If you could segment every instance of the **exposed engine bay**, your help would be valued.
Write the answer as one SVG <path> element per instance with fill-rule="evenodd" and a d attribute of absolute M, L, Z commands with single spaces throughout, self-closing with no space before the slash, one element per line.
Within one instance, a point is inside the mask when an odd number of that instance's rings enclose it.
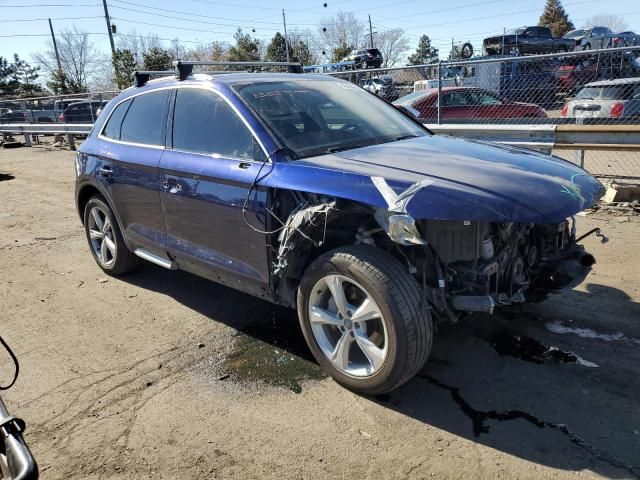
<path fill-rule="evenodd" d="M 276 205 L 290 212 L 286 220 L 277 219 L 281 224 L 278 236 L 272 238 L 273 270 L 281 296 L 291 295 L 297 279 L 301 277 L 307 258 L 316 253 L 351 243 L 371 245 L 387 251 L 403 263 L 420 284 L 435 316 L 454 321 L 466 313 L 479 312 L 492 313 L 495 308 L 531 301 L 534 293 L 549 292 L 570 284 L 578 284 L 586 275 L 596 260 L 577 242 L 586 236 L 595 233 L 604 242 L 608 240 L 597 228 L 577 240 L 575 218 L 552 224 L 427 220 L 415 220 L 410 216 L 347 202 L 297 193 L 293 198 L 284 198 Z"/>

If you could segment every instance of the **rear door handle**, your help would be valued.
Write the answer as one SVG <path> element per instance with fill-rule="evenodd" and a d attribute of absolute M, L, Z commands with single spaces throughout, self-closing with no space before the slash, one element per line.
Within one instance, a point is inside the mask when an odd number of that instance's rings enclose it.
<path fill-rule="evenodd" d="M 169 192 L 167 193 L 171 193 L 174 194 L 180 192 L 182 189 L 182 185 L 176 181 L 174 180 L 166 180 L 162 182 L 162 184 L 163 188 Z"/>

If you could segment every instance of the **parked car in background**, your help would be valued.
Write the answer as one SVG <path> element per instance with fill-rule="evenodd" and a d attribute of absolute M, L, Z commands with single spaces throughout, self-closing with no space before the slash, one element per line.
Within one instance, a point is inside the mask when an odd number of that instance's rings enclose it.
<path fill-rule="evenodd" d="M 483 50 L 488 55 L 513 55 L 536 54 L 543 54 L 573 51 L 575 47 L 575 42 L 573 39 L 561 38 L 553 38 L 550 28 L 541 26 L 531 26 L 529 27 L 522 27 L 511 30 L 502 35 L 486 38 L 483 42 Z"/>
<path fill-rule="evenodd" d="M 65 123 L 94 123 L 98 117 L 101 110 L 108 102 L 106 101 L 79 101 L 68 105 L 59 117 L 59 121 Z"/>
<path fill-rule="evenodd" d="M 435 321 L 454 321 L 470 312 L 492 313 L 496 309 L 526 302 L 529 289 L 558 289 L 555 279 L 580 282 L 596 260 L 576 242 L 574 214 L 592 206 L 604 193 L 604 186 L 578 166 L 555 157 L 509 147 L 432 135 L 425 127 L 354 84 L 328 76 L 271 73 L 191 75 L 183 63 L 179 74 L 127 89 L 108 104 L 76 156 L 76 203 L 85 231 L 89 253 L 106 274 L 118 276 L 134 269 L 141 258 L 167 269 L 185 270 L 275 303 L 297 309 L 303 336 L 317 361 L 338 383 L 363 394 L 381 394 L 396 389 L 420 371 L 430 355 Z"/>
<path fill-rule="evenodd" d="M 557 92 L 563 94 L 572 94 L 578 89 L 587 83 L 596 80 L 598 73 L 598 61 L 590 56 L 585 57 L 581 56 L 567 57 L 561 66 L 560 64 L 555 71 L 556 85 Z"/>
<path fill-rule="evenodd" d="M 565 34 L 562 38 L 575 41 L 575 50 L 586 50 L 608 48 L 613 47 L 612 43 L 614 35 L 610 28 L 602 26 L 595 26 L 590 28 L 573 30 Z"/>
<path fill-rule="evenodd" d="M 586 85 L 576 94 L 575 98 L 565 104 L 561 110 L 561 116 L 571 118 L 635 118 L 640 119 L 640 78 L 624 78 L 626 79 L 606 80 L 593 82 Z"/>
<path fill-rule="evenodd" d="M 375 48 L 363 49 L 354 50 L 341 61 L 346 62 L 353 61 L 356 68 L 378 68 L 382 66 L 383 60 L 383 55 L 379 50 Z"/>
<path fill-rule="evenodd" d="M 488 90 L 469 87 L 447 87 L 441 89 L 440 111 L 440 120 L 445 121 L 449 120 L 490 118 L 494 119 L 531 118 L 543 118 L 547 117 L 545 110 L 539 106 L 534 104 L 509 101 Z M 438 97 L 438 89 L 415 92 L 405 96 L 393 102 L 393 106 L 400 107 L 421 121 L 431 122 L 437 119 Z"/>
<path fill-rule="evenodd" d="M 399 96 L 399 91 L 390 76 L 382 76 L 367 79 L 363 81 L 362 87 L 372 93 L 388 101 L 396 100 Z"/>
<path fill-rule="evenodd" d="M 614 34 L 613 39 L 613 47 L 623 47 L 636 46 L 640 45 L 640 35 L 632 31 L 625 31 Z"/>
<path fill-rule="evenodd" d="M 53 110 L 43 110 L 21 109 L 19 110 L 10 110 L 0 115 L 0 123 L 51 123 L 57 121 Z"/>

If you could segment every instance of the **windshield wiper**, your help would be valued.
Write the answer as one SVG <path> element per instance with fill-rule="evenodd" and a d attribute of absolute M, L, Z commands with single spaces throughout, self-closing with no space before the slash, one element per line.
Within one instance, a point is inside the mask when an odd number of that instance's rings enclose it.
<path fill-rule="evenodd" d="M 402 135 L 397 137 L 396 136 L 394 140 L 397 141 L 412 138 L 418 138 L 419 136 L 420 135 L 412 134 L 405 134 L 407 135 Z"/>
<path fill-rule="evenodd" d="M 325 153 L 334 153 L 338 152 L 353 149 L 362 147 L 359 145 L 344 145 L 342 146 L 334 146 L 330 147 L 325 150 Z"/>

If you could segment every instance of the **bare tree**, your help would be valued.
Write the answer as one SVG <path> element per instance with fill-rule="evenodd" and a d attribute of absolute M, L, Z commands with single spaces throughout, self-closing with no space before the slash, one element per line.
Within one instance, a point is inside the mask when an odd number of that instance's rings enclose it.
<path fill-rule="evenodd" d="M 322 46 L 322 50 L 328 56 L 332 56 L 334 50 L 351 49 L 359 48 L 365 44 L 366 40 L 364 23 L 356 18 L 352 12 L 339 12 L 332 17 L 326 18 L 321 21 L 319 27 L 319 42 Z"/>
<path fill-rule="evenodd" d="M 135 29 L 126 34 L 117 34 L 117 48 L 121 50 L 127 50 L 131 51 L 139 67 L 143 65 L 143 55 L 153 48 L 165 48 L 156 34 L 145 36 L 138 34 Z"/>
<path fill-rule="evenodd" d="M 91 84 L 104 73 L 99 71 L 99 66 L 107 63 L 111 69 L 111 62 L 103 56 L 90 40 L 88 33 L 80 30 L 75 26 L 71 29 L 65 29 L 58 33 L 57 42 L 63 74 L 71 90 L 81 92 L 87 90 Z M 44 70 L 52 77 L 58 72 L 55 51 L 50 40 L 46 51 L 32 54 L 33 59 L 42 64 Z"/>
<path fill-rule="evenodd" d="M 616 15 L 609 15 L 602 14 L 598 15 L 595 15 L 586 20 L 583 25 L 583 28 L 590 28 L 596 26 L 602 26 L 610 28 L 614 32 L 619 32 L 624 31 L 628 29 L 628 25 L 624 19 L 620 16 Z"/>
<path fill-rule="evenodd" d="M 209 44 L 198 45 L 191 49 L 186 51 L 184 55 L 184 60 L 199 61 L 223 61 L 228 60 L 228 55 L 229 45 L 225 42 L 215 41 Z"/>
<path fill-rule="evenodd" d="M 383 67 L 393 67 L 401 59 L 403 55 L 409 48 L 409 43 L 404 34 L 404 30 L 401 28 L 394 28 L 380 32 L 374 36 L 374 46 L 380 50 L 383 56 Z"/>

